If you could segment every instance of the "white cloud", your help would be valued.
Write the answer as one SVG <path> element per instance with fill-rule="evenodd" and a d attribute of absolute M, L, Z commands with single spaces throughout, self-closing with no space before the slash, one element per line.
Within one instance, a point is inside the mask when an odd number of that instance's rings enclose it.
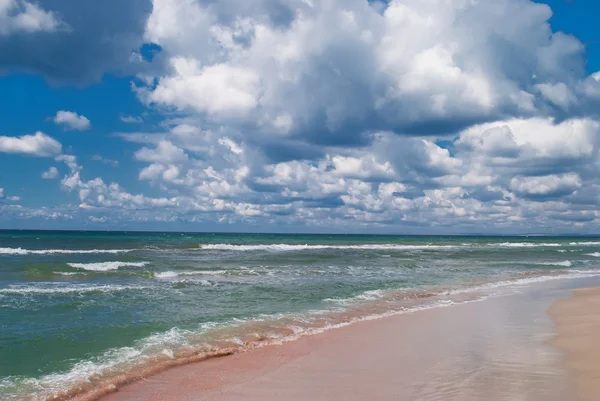
<path fill-rule="evenodd" d="M 125 123 L 130 124 L 142 123 L 143 121 L 143 119 L 141 117 L 137 116 L 125 115 L 121 115 L 120 118 L 121 121 Z"/>
<path fill-rule="evenodd" d="M 0 199 L 5 199 L 6 201 L 10 201 L 15 202 L 20 200 L 22 199 L 18 196 L 5 196 L 4 189 L 2 188 L 0 188 Z"/>
<path fill-rule="evenodd" d="M 53 166 L 46 171 L 42 173 L 41 177 L 44 179 L 53 179 L 57 178 L 59 173 L 57 168 Z"/>
<path fill-rule="evenodd" d="M 177 76 L 161 78 L 159 84 L 149 95 L 149 101 L 167 105 L 171 105 L 181 109 L 191 108 L 201 112 L 206 112 L 217 115 L 244 115 L 258 105 L 258 77 L 253 70 L 221 64 L 200 68 L 196 60 L 192 60 L 178 57 L 173 59 L 172 64 Z"/>
<path fill-rule="evenodd" d="M 583 44 L 574 37 L 551 31 L 548 21 L 553 13 L 547 5 L 525 0 L 500 0 L 496 2 L 478 2 L 391 0 L 385 8 L 370 6 L 366 0 L 335 0 L 311 4 L 300 0 L 277 2 L 278 10 L 288 10 L 288 18 L 281 21 L 272 2 L 250 0 L 242 6 L 231 7 L 228 2 L 153 0 L 154 7 L 146 28 L 146 39 L 160 45 L 169 65 L 164 71 L 144 76 L 151 84 L 137 89 L 142 99 L 202 116 L 241 129 L 253 126 L 265 134 L 277 136 L 286 135 L 321 144 L 356 142 L 363 131 L 383 129 L 421 133 L 447 133 L 482 121 L 552 114 L 556 107 L 571 111 L 580 95 L 584 67 Z"/>
<path fill-rule="evenodd" d="M 49 32 L 68 29 L 67 25 L 63 23 L 55 13 L 43 9 L 37 5 L 31 2 L 23 0 L 0 0 L 0 36 L 18 33 Z"/>
<path fill-rule="evenodd" d="M 62 145 L 54 139 L 43 133 L 38 131 L 33 135 L 26 135 L 19 137 L 0 136 L 0 152 L 9 153 L 14 153 L 23 154 L 40 157 L 48 157 L 57 155 L 62 152 Z"/>
<path fill-rule="evenodd" d="M 77 113 L 69 111 L 64 111 L 62 110 L 57 112 L 57 113 L 53 120 L 57 124 L 59 124 L 64 126 L 68 129 L 81 131 L 88 130 L 92 127 L 89 119 L 82 115 L 78 115 Z"/>
<path fill-rule="evenodd" d="M 105 158 L 103 156 L 99 155 L 93 155 L 92 158 L 92 160 L 100 162 L 104 164 L 114 166 L 112 167 L 117 167 L 119 166 L 119 162 L 116 160 Z"/>
<path fill-rule="evenodd" d="M 568 173 L 570 174 L 558 175 L 554 175 L 527 177 L 516 177 L 511 180 L 510 184 L 510 188 L 516 192 L 528 196 L 544 196 L 567 195 L 580 188 L 582 184 L 580 177 L 574 173 Z"/>
<path fill-rule="evenodd" d="M 135 158 L 140 161 L 164 163 L 168 163 L 181 162 L 187 160 L 187 156 L 182 149 L 174 145 L 169 141 L 165 140 L 161 140 L 154 149 L 152 149 L 145 147 L 135 153 Z"/>
<path fill-rule="evenodd" d="M 121 138 L 139 146 L 133 157 L 140 165 L 135 193 L 99 177 L 90 179 L 72 154 L 56 157 L 72 170 L 60 183 L 79 200 L 78 210 L 43 210 L 44 216 L 83 214 L 87 221 L 113 224 L 118 221 L 205 222 L 228 224 L 285 225 L 325 230 L 364 227 L 422 232 L 423 226 L 434 231 L 550 231 L 587 222 L 591 232 L 600 222 L 600 162 L 597 105 L 600 98 L 600 75 L 585 76 L 584 46 L 577 38 L 550 30 L 551 8 L 535 1 L 392 0 L 375 4 L 362 0 L 248 0 L 243 2 L 198 0 L 153 0 L 153 10 L 146 24 L 145 40 L 160 45 L 161 53 L 140 72 L 136 92 L 142 101 L 169 116 L 161 125 L 165 132 L 119 134 Z M 136 117 L 120 116 L 123 122 L 140 123 Z M 141 189 L 148 186 L 158 195 L 146 196 Z M 93 160 L 110 163 L 97 155 Z"/>

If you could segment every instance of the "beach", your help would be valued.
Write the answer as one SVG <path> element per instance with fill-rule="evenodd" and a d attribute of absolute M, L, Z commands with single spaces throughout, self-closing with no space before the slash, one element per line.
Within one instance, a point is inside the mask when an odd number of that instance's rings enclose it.
<path fill-rule="evenodd" d="M 599 348 L 591 345 L 600 326 L 600 319 L 586 320 L 600 303 L 600 289 L 578 290 L 574 298 L 555 302 L 567 296 L 570 288 L 589 285 L 588 280 L 538 285 L 484 300 L 363 322 L 278 346 L 272 346 L 175 368 L 122 388 L 116 392 L 101 399 L 108 401 L 143 400 L 217 400 L 226 401 L 249 400 L 401 400 L 543 400 L 547 401 L 592 400 L 598 385 L 594 380 L 594 370 L 584 371 L 580 377 L 574 376 L 579 398 L 575 398 L 570 378 L 572 371 L 594 367 Z M 547 312 L 552 304 L 552 312 L 559 335 L 555 338 L 554 325 Z M 564 354 L 560 350 L 568 351 L 572 357 L 563 365 Z M 587 313 L 571 314 L 582 307 L 587 309 Z M 579 332 L 583 324 L 586 330 Z"/>
<path fill-rule="evenodd" d="M 557 336 L 551 343 L 565 353 L 563 363 L 571 378 L 576 396 L 576 401 L 596 401 L 600 392 L 600 347 L 597 342 L 600 337 L 600 287 L 593 287 L 573 291 L 573 296 L 555 303 L 549 312 L 556 323 Z"/>

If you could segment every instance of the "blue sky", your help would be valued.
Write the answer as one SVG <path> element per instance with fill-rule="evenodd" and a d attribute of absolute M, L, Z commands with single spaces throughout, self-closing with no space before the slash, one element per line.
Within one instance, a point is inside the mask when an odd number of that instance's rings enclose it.
<path fill-rule="evenodd" d="M 363 0 L 222 0 L 148 0 L 91 2 L 6 0 L 0 4 L 0 228 L 189 230 L 196 231 L 451 233 L 598 233 L 600 192 L 598 141 L 600 126 L 600 58 L 595 17 L 600 6 L 590 0 L 533 2 L 528 0 L 467 1 L 463 0 L 391 0 L 383 3 Z"/>

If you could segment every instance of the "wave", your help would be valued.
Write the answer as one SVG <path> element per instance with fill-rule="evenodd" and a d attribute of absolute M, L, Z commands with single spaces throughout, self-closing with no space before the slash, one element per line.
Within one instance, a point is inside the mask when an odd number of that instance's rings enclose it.
<path fill-rule="evenodd" d="M 66 254 L 110 254 L 127 253 L 137 251 L 137 249 L 93 249 L 89 250 L 85 249 L 79 250 L 56 249 L 31 250 L 19 248 L 0 248 L 0 254 L 17 255 L 26 255 L 33 254 L 37 255 Z"/>
<path fill-rule="evenodd" d="M 416 245 L 384 244 L 367 244 L 345 245 L 320 245 L 298 244 L 272 244 L 250 245 L 218 244 L 202 244 L 199 248 L 205 250 L 228 251 L 293 251 L 316 250 L 401 250 L 452 249 L 459 248 L 462 246 L 450 245 L 428 245 L 430 244 Z"/>
<path fill-rule="evenodd" d="M 71 267 L 91 271 L 105 271 L 116 270 L 122 267 L 142 267 L 146 266 L 149 262 L 124 262 L 117 261 L 113 262 L 89 263 L 66 263 Z"/>
<path fill-rule="evenodd" d="M 10 295 L 27 294 L 57 294 L 78 293 L 101 292 L 115 292 L 133 290 L 139 290 L 149 288 L 142 286 L 106 285 L 98 285 L 94 286 L 83 285 L 79 286 L 15 286 L 7 288 L 0 288 L 0 294 Z"/>
<path fill-rule="evenodd" d="M 361 301 L 368 301 L 380 299 L 386 294 L 383 290 L 370 290 L 362 293 L 353 297 L 347 298 L 328 298 L 324 299 L 325 302 L 329 302 L 343 305 L 352 304 Z"/>
<path fill-rule="evenodd" d="M 161 279 L 175 278 L 176 277 L 183 276 L 206 275 L 223 275 L 228 272 L 224 270 L 215 270 L 213 271 L 207 270 L 203 271 L 169 271 L 154 273 L 154 277 Z"/>
<path fill-rule="evenodd" d="M 562 262 L 544 262 L 538 263 L 536 264 L 550 266 L 555 266 L 570 267 L 572 266 L 572 262 L 570 261 L 564 261 Z"/>
<path fill-rule="evenodd" d="M 599 257 L 600 257 L 600 252 L 595 252 L 593 253 L 585 254 L 586 256 Z"/>
<path fill-rule="evenodd" d="M 551 281 L 569 279 L 575 279 L 589 277 L 600 276 L 600 270 L 568 270 L 568 272 L 564 272 L 560 274 L 550 275 L 542 275 L 533 277 L 529 277 L 520 279 L 504 280 L 468 287 L 446 291 L 444 294 L 451 295 L 475 292 L 488 290 L 505 287 L 518 286 L 526 286 L 532 284 L 541 283 Z"/>
<path fill-rule="evenodd" d="M 600 245 L 600 242 L 581 242 L 559 243 L 521 242 L 503 242 L 501 243 L 489 243 L 485 244 L 467 243 L 452 245 L 417 244 L 413 245 L 405 244 L 354 244 L 350 245 L 334 244 L 329 245 L 321 244 L 265 244 L 247 245 L 227 244 L 223 243 L 219 244 L 201 244 L 199 248 L 203 250 L 224 251 L 269 251 L 273 252 L 298 251 L 323 250 L 363 250 L 384 251 L 437 250 L 468 249 L 475 249 L 483 247 L 514 248 L 558 247 L 565 246 L 589 246 Z M 562 249 L 558 252 L 568 252 Z"/>
<path fill-rule="evenodd" d="M 505 242 L 503 243 L 492 243 L 487 245 L 489 246 L 502 247 L 519 248 L 542 247 L 556 247 L 563 246 L 566 244 L 554 243 L 538 243 L 522 242 L 518 243 L 512 242 Z"/>
<path fill-rule="evenodd" d="M 21 394 L 36 399 L 47 399 L 68 400 L 82 394 L 104 394 L 115 391 L 118 387 L 141 377 L 146 377 L 172 367 L 256 348 L 293 341 L 305 337 L 348 326 L 357 322 L 374 320 L 386 317 L 481 301 L 495 294 L 488 291 L 501 287 L 520 286 L 553 280 L 587 277 L 600 274 L 600 270 L 584 271 L 572 271 L 568 273 L 499 281 L 442 292 L 427 293 L 420 303 L 406 307 L 398 304 L 393 310 L 388 302 L 382 309 L 364 309 L 367 313 L 350 315 L 346 312 L 324 310 L 285 314 L 255 316 L 221 323 L 209 322 L 203 324 L 196 330 L 186 330 L 175 327 L 168 331 L 155 334 L 140 340 L 131 346 L 111 349 L 92 359 L 76 363 L 68 371 L 36 378 L 26 377 L 14 377 L 0 383 L 0 392 L 4 394 L 14 394 L 22 400 Z M 365 292 L 351 299 L 355 301 L 374 301 L 384 297 L 390 291 L 374 290 Z M 476 292 L 476 296 L 465 299 L 459 294 Z M 208 337 L 213 339 L 218 346 L 207 343 L 207 333 L 213 333 Z M 332 300 L 336 303 L 347 303 L 351 300 Z M 261 333 L 256 332 L 257 327 L 262 327 Z M 457 294 L 459 298 L 447 298 Z M 223 333 L 215 338 L 214 333 Z M 227 326 L 228 330 L 218 330 Z"/>

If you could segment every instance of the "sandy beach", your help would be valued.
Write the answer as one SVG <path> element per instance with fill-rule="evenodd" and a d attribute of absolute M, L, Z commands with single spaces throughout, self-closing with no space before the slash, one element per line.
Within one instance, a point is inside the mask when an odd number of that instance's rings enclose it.
<path fill-rule="evenodd" d="M 574 290 L 571 298 L 559 301 L 551 307 L 550 313 L 556 324 L 557 337 L 551 343 L 565 352 L 564 365 L 572 379 L 577 401 L 594 401 L 598 400 L 600 392 L 600 348 L 597 341 L 600 336 L 600 287 L 589 288 Z"/>
<path fill-rule="evenodd" d="M 539 286 L 516 294 L 491 298 L 483 301 L 451 306 L 364 322 L 278 346 L 272 346 L 175 368 L 136 382 L 102 398 L 107 401 L 162 400 L 326 400 L 446 400 L 528 400 L 563 401 L 571 399 L 570 387 L 560 363 L 561 354 L 547 343 L 553 337 L 552 323 L 546 312 L 561 293 L 555 287 Z"/>

